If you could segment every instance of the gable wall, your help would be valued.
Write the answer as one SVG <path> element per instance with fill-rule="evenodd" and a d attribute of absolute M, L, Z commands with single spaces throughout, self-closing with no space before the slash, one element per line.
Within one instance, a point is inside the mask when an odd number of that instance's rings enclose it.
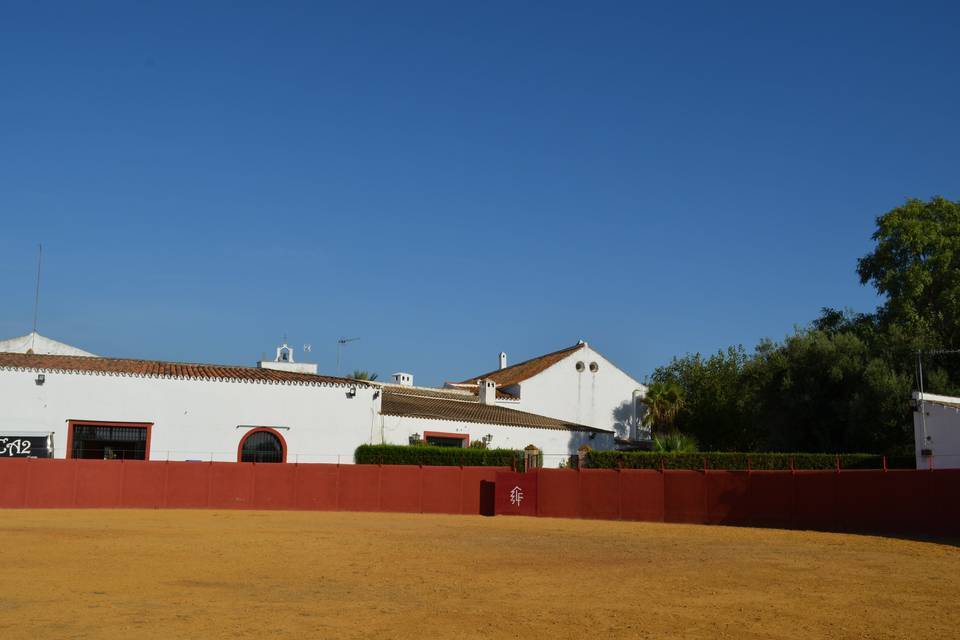
<path fill-rule="evenodd" d="M 514 408 L 599 428 L 613 430 L 621 437 L 635 437 L 633 401 L 633 391 L 639 388 L 645 391 L 645 387 L 618 368 L 588 345 L 540 373 L 521 383 L 520 402 L 508 405 Z M 583 372 L 576 371 L 575 364 L 582 360 L 586 366 Z M 596 362 L 599 367 L 596 373 L 589 371 L 590 362 Z"/>

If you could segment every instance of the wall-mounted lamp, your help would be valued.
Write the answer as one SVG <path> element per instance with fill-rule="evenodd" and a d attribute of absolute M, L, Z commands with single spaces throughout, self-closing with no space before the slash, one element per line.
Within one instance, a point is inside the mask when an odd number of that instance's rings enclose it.
<path fill-rule="evenodd" d="M 352 398 L 356 396 L 357 392 L 357 387 L 355 386 L 351 386 L 348 390 L 346 394 L 348 398 Z"/>
<path fill-rule="evenodd" d="M 38 374 L 35 380 L 36 385 L 41 386 L 45 383 L 45 376 L 43 373 L 39 373 L 41 374 Z"/>

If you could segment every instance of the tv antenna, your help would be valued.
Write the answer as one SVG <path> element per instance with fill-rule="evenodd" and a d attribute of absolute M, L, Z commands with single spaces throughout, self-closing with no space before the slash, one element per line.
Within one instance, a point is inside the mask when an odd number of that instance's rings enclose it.
<path fill-rule="evenodd" d="M 39 304 L 40 282 L 42 259 L 42 244 L 38 244 L 38 261 L 36 282 L 34 311 L 33 318 L 33 327 L 31 337 L 31 350 L 33 350 L 38 326 L 38 314 Z"/>
<path fill-rule="evenodd" d="M 337 361 L 336 372 L 339 377 L 340 373 L 341 351 L 342 346 L 347 344 L 351 342 L 357 341 L 361 338 L 350 338 L 342 337 L 337 340 Z"/>

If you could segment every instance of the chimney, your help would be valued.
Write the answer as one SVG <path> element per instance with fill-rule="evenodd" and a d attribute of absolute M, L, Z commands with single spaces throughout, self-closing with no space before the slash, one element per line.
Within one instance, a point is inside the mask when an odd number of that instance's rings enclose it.
<path fill-rule="evenodd" d="M 502 351 L 499 355 L 499 369 L 503 369 L 507 368 L 507 354 Z"/>
<path fill-rule="evenodd" d="M 402 372 L 398 372 L 393 374 L 393 379 L 395 383 L 404 386 L 413 386 L 413 375 L 409 373 Z"/>
<path fill-rule="evenodd" d="M 479 388 L 479 400 L 481 404 L 486 404 L 491 405 L 495 404 L 496 394 L 496 384 L 493 380 L 487 379 L 483 379 L 478 382 Z"/>

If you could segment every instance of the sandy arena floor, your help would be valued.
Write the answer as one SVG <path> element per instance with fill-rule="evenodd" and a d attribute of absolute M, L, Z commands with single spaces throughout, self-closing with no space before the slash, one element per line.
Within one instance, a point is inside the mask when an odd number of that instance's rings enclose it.
<path fill-rule="evenodd" d="M 861 536 L 718 527 L 523 518 L 330 513 L 324 512 L 0 510 L 0 638 L 541 638 L 948 638 L 960 634 L 960 548 L 949 545 Z"/>

